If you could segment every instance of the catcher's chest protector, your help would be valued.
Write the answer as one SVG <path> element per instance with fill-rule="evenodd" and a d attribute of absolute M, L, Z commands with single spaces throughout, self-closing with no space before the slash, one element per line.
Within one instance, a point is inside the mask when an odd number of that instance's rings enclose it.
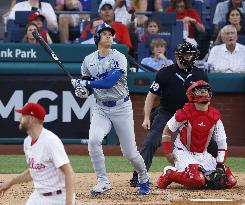
<path fill-rule="evenodd" d="M 220 119 L 220 115 L 218 111 L 214 108 L 210 106 L 209 107 L 208 111 L 202 111 L 196 110 L 195 105 L 192 103 L 186 103 L 184 107 L 181 111 L 176 113 L 177 117 L 176 118 L 180 119 L 183 121 L 187 121 L 185 127 L 181 130 L 180 135 L 181 142 L 186 146 L 189 151 L 194 152 L 202 153 L 203 151 L 207 149 L 208 144 L 212 136 L 214 128 L 214 126 L 219 119 Z"/>

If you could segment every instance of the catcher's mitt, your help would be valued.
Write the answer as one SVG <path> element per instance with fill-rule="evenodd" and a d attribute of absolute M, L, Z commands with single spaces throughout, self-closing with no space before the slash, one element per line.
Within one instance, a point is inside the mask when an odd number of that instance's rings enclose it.
<path fill-rule="evenodd" d="M 227 186 L 228 178 L 225 172 L 221 169 L 218 169 L 213 171 L 207 172 L 205 174 L 206 180 L 206 184 L 207 188 L 214 189 L 225 189 Z"/>
<path fill-rule="evenodd" d="M 75 89 L 75 95 L 80 98 L 86 98 L 90 95 L 92 94 L 92 89 L 87 87 L 81 86 L 77 87 Z"/>

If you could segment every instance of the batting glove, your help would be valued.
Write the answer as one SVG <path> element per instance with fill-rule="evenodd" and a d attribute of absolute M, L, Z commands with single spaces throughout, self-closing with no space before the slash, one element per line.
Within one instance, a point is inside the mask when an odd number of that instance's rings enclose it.
<path fill-rule="evenodd" d="M 75 90 L 75 95 L 80 98 L 86 98 L 91 94 L 89 90 L 85 87 L 79 86 L 80 87 L 76 87 Z"/>
<path fill-rule="evenodd" d="M 71 85 L 72 84 L 74 88 L 81 86 L 86 86 L 87 85 L 87 81 L 86 80 L 76 79 L 72 79 L 71 81 Z"/>

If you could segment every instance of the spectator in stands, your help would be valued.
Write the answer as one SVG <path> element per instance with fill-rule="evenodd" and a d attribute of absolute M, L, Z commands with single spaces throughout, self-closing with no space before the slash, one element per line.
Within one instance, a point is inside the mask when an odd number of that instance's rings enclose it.
<path fill-rule="evenodd" d="M 149 0 L 132 0 L 131 2 L 131 6 L 135 8 L 136 12 L 145 12 L 147 11 L 148 1 Z M 139 14 L 141 15 L 138 14 L 136 18 L 137 26 L 141 27 L 142 26 L 143 26 L 145 21 L 147 20 L 147 16 L 143 15 L 145 14 Z"/>
<path fill-rule="evenodd" d="M 37 31 L 39 32 L 38 26 L 36 24 L 32 23 L 28 23 L 26 26 L 25 31 L 24 38 L 23 36 L 22 42 L 25 43 L 36 44 L 37 42 L 35 38 L 33 37 L 32 33 L 33 31 Z"/>
<path fill-rule="evenodd" d="M 115 40 L 117 43 L 126 45 L 130 48 L 132 48 L 132 44 L 130 38 L 128 28 L 123 24 L 119 22 L 115 22 L 114 19 L 115 14 L 114 13 L 113 6 L 111 3 L 104 1 L 103 0 L 99 6 L 99 13 L 100 17 L 104 22 L 108 24 L 116 31 Z M 87 39 L 90 37 L 87 35 L 87 31 L 91 29 L 91 25 L 87 25 L 83 31 L 81 35 L 81 38 L 83 39 Z"/>
<path fill-rule="evenodd" d="M 129 14 L 128 10 L 129 4 L 128 6 L 125 0 L 112 0 L 112 4 L 114 4 L 115 20 L 117 22 L 121 22 L 122 24 L 127 25 L 130 23 L 131 19 L 131 14 Z"/>
<path fill-rule="evenodd" d="M 166 12 L 176 12 L 176 19 L 183 20 L 184 25 L 184 29 L 188 31 L 188 38 L 192 38 L 192 39 L 197 37 L 197 35 L 196 31 L 201 32 L 205 32 L 205 28 L 201 21 L 200 15 L 198 13 L 195 9 L 191 8 L 189 0 L 171 0 L 170 3 L 170 7 L 165 9 Z"/>
<path fill-rule="evenodd" d="M 65 6 L 65 0 L 56 0 L 55 5 L 55 10 L 59 11 L 63 11 Z"/>
<path fill-rule="evenodd" d="M 163 1 L 161 0 L 154 0 L 154 11 L 159 12 L 163 12 Z"/>
<path fill-rule="evenodd" d="M 84 41 L 82 41 L 82 39 L 81 38 L 82 43 L 81 41 L 81 44 L 92 44 L 96 43 L 94 41 L 94 37 L 93 37 L 97 26 L 104 23 L 102 19 L 98 18 L 96 18 L 92 20 L 89 24 L 91 29 L 86 32 L 88 32 L 87 34 L 92 37 Z"/>
<path fill-rule="evenodd" d="M 166 48 L 167 50 L 167 45 L 166 41 L 160 38 L 158 39 L 153 39 L 150 45 L 151 50 L 152 54 L 152 56 L 151 57 L 147 57 L 143 59 L 142 58 L 141 64 L 144 65 L 154 68 L 157 71 L 164 67 L 168 66 L 174 63 L 173 62 L 173 61 L 169 59 L 165 56 Z M 140 69 L 139 71 L 141 71 Z"/>
<path fill-rule="evenodd" d="M 45 30 L 44 25 L 45 17 L 38 12 L 36 12 L 31 15 L 30 15 L 28 20 L 33 23 L 36 24 L 39 29 L 39 32 L 45 41 L 46 43 L 51 44 L 52 44 L 52 40 L 46 29 Z"/>
<path fill-rule="evenodd" d="M 238 37 L 237 34 L 237 30 L 235 26 L 231 25 L 225 25 L 221 30 L 221 37 L 224 44 L 219 45 L 212 48 L 209 55 L 207 63 L 214 69 L 211 69 L 212 72 L 229 73 L 245 73 L 245 46 L 238 43 L 237 42 Z"/>
<path fill-rule="evenodd" d="M 141 40 L 144 44 L 145 43 L 147 36 L 157 34 L 160 32 L 160 25 L 159 21 L 155 20 L 157 19 L 150 18 L 145 22 L 144 29 L 145 31 L 141 38 Z"/>
<path fill-rule="evenodd" d="M 47 25 L 48 29 L 49 30 L 54 33 L 57 33 L 58 29 L 58 25 L 56 15 L 52 6 L 51 5 L 51 4 L 45 2 L 41 2 L 38 0 L 25 0 L 27 1 L 20 2 L 15 4 L 11 10 L 8 18 L 14 20 L 15 18 L 15 12 L 18 11 L 38 11 L 45 17 L 47 21 Z"/>
<path fill-rule="evenodd" d="M 59 32 L 60 42 L 63 43 L 70 43 L 69 38 L 69 27 L 76 27 L 80 25 L 82 21 L 89 19 L 89 15 L 77 14 L 63 14 L 59 15 Z M 66 10 L 72 10 L 85 11 L 84 7 L 83 9 L 83 4 L 84 0 L 65 0 L 65 6 Z"/>
<path fill-rule="evenodd" d="M 245 2 L 241 0 L 227 0 L 223 2 L 219 2 L 216 7 L 213 19 L 214 29 L 215 36 L 216 36 L 219 30 L 219 23 L 224 22 L 226 22 L 226 15 L 231 8 L 239 8 L 243 14 L 244 12 L 245 14 Z"/>
<path fill-rule="evenodd" d="M 227 25 L 230 24 L 235 26 L 237 30 L 238 35 L 245 35 L 245 29 L 242 25 L 243 16 L 242 15 L 241 11 L 237 8 L 233 8 L 227 13 L 226 18 L 226 23 Z M 220 31 L 215 41 L 215 44 L 219 44 L 222 43 Z"/>
<path fill-rule="evenodd" d="M 16 4 L 16 0 L 11 0 L 10 8 L 11 9 L 2 15 L 2 16 L 4 24 L 7 24 L 8 17 L 10 13 L 10 11 L 14 6 Z"/>

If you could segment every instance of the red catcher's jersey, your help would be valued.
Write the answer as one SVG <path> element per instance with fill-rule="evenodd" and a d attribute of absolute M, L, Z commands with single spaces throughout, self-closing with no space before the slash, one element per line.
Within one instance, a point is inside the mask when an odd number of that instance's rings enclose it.
<path fill-rule="evenodd" d="M 217 122 L 221 117 L 220 113 L 214 108 L 210 106 L 209 105 L 208 111 L 202 111 L 196 110 L 194 103 L 186 103 L 183 108 L 183 109 L 178 110 L 175 115 L 175 117 L 178 122 L 182 122 L 186 121 L 185 125 L 182 130 L 181 128 L 180 135 L 180 139 L 182 143 L 186 146 L 189 151 L 201 153 L 207 149 L 210 140 L 212 136 L 215 125 Z"/>

